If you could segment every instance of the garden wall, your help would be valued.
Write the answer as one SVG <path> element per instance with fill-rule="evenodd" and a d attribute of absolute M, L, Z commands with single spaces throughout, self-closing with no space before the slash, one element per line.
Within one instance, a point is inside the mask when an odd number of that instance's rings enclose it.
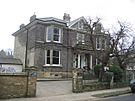
<path fill-rule="evenodd" d="M 0 99 L 11 98 L 26 97 L 32 97 L 36 96 L 36 78 L 37 80 L 36 76 L 33 76 L 32 72 L 26 73 L 28 72 L 24 72 L 20 73 L 0 73 Z"/>
<path fill-rule="evenodd" d="M 114 83 L 110 82 L 112 83 L 108 82 L 99 82 L 96 80 L 83 80 L 83 76 L 82 78 L 83 74 L 83 73 L 80 69 L 77 69 L 73 70 L 73 82 L 72 83 L 73 87 L 72 85 L 73 89 L 72 87 L 73 92 L 77 93 L 87 91 L 103 90 L 105 89 L 118 88 L 127 87 L 128 85 L 128 83 L 124 83 L 120 82 L 118 83 Z"/>

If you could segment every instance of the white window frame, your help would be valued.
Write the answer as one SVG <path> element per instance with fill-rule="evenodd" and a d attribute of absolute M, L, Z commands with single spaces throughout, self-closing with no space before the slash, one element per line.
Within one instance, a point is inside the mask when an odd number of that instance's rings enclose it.
<path fill-rule="evenodd" d="M 96 38 L 96 45 L 96 49 L 99 50 L 101 49 L 101 42 L 100 41 L 101 41 L 100 38 Z M 100 48 L 97 47 L 98 45 L 99 44 L 99 47 Z M 99 40 L 99 43 L 98 43 L 97 41 Z"/>
<path fill-rule="evenodd" d="M 59 50 L 50 50 L 50 64 L 47 64 L 47 51 L 49 50 L 45 50 L 45 65 L 43 66 L 62 66 L 61 63 L 60 59 L 61 53 L 61 51 Z M 53 51 L 59 51 L 59 64 L 53 64 Z"/>
<path fill-rule="evenodd" d="M 51 42 L 52 38 L 52 34 L 51 36 L 51 40 L 48 40 L 48 29 L 51 28 L 52 29 L 52 26 L 48 26 L 46 30 L 46 42 Z M 52 32 L 52 30 L 50 31 Z"/>
<path fill-rule="evenodd" d="M 85 44 L 85 35 L 80 33 L 77 33 L 76 40 L 77 38 L 77 43 L 78 45 L 81 41 L 81 44 Z M 81 35 L 81 40 L 79 40 L 79 38 Z"/>
<path fill-rule="evenodd" d="M 53 34 L 52 37 L 53 42 L 60 43 L 61 43 L 61 37 L 62 29 L 58 27 L 53 27 L 53 29 L 54 31 L 54 28 L 58 28 L 59 30 L 59 41 L 55 41 L 53 40 L 54 36 L 54 32 Z"/>
<path fill-rule="evenodd" d="M 96 59 L 96 65 L 101 65 L 102 64 L 98 59 L 97 57 Z"/>
<path fill-rule="evenodd" d="M 61 43 L 62 30 L 63 29 L 55 26 L 48 26 L 46 30 L 46 42 L 50 42 Z M 53 28 L 58 28 L 59 30 L 59 41 L 55 41 L 53 40 L 54 36 L 53 30 L 55 29 Z M 48 40 L 48 29 L 51 28 L 51 31 L 52 35 L 51 36 L 51 40 Z"/>

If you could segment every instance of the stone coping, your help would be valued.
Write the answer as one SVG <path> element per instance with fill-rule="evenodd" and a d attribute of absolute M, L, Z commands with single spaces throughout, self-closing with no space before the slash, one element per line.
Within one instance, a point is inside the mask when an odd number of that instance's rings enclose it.
<path fill-rule="evenodd" d="M 29 74 L 26 72 L 19 72 L 21 73 L 17 72 L 19 73 L 0 73 L 0 76 L 27 76 Z"/>

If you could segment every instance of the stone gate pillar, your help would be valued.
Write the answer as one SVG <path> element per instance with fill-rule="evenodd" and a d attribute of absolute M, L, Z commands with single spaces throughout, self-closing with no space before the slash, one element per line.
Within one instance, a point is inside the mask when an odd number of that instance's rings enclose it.
<path fill-rule="evenodd" d="M 26 96 L 29 97 L 35 97 L 36 95 L 36 89 L 37 75 L 37 68 L 33 66 L 31 68 L 30 66 L 27 70 L 28 75 L 27 80 L 27 89 Z"/>
<path fill-rule="evenodd" d="M 83 91 L 83 80 L 82 76 L 83 74 L 81 69 L 77 69 L 77 68 L 72 71 L 73 76 L 72 81 L 72 90 L 74 93 L 78 93 Z"/>

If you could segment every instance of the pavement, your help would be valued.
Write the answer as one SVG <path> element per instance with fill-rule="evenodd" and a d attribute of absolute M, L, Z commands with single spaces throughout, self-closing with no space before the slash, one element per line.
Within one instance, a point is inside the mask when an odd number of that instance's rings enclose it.
<path fill-rule="evenodd" d="M 123 91 L 130 90 L 130 88 L 128 87 L 125 88 L 111 89 L 96 91 L 87 92 L 79 93 L 74 93 L 68 94 L 58 95 L 52 96 L 54 95 L 50 96 L 42 97 L 26 98 L 20 98 L 10 99 L 0 100 L 1 101 L 90 101 L 101 100 L 101 98 L 93 97 L 93 95 L 105 93 L 110 93 L 119 91 Z"/>

